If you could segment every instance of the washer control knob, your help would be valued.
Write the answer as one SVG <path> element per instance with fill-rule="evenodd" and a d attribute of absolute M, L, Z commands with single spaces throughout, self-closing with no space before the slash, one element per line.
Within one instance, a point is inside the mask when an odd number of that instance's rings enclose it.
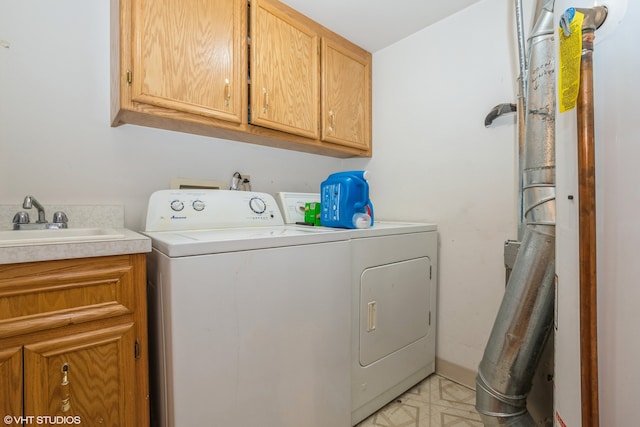
<path fill-rule="evenodd" d="M 193 209 L 196 211 L 203 211 L 205 207 L 205 203 L 203 201 L 199 200 L 195 200 L 192 204 Z"/>
<path fill-rule="evenodd" d="M 258 197 L 254 197 L 249 200 L 249 205 L 251 209 L 254 213 L 261 214 L 265 212 L 266 210 L 266 202 L 262 199 Z"/>
<path fill-rule="evenodd" d="M 170 204 L 171 209 L 174 211 L 181 211 L 184 209 L 184 205 L 182 201 L 178 200 L 173 200 Z"/>

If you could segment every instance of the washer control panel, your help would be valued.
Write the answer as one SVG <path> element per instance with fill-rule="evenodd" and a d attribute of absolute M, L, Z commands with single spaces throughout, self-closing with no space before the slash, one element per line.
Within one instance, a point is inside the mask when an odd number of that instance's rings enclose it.
<path fill-rule="evenodd" d="M 232 228 L 258 226 L 275 226 L 284 224 L 280 210 L 272 195 L 265 193 L 224 190 L 212 190 L 174 189 L 156 191 L 150 196 L 146 218 L 145 231 L 163 231 L 186 230 Z"/>

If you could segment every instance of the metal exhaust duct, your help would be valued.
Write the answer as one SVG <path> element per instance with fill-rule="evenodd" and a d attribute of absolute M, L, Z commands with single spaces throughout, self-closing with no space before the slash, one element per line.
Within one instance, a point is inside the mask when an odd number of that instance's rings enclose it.
<path fill-rule="evenodd" d="M 476 380 L 476 406 L 485 426 L 536 426 L 535 422 L 527 410 L 526 403 L 532 384 L 533 377 L 553 322 L 555 255 L 555 57 L 553 12 L 554 0 L 538 1 L 537 8 L 539 12 L 529 40 L 530 49 L 528 69 L 525 121 L 524 162 L 522 166 L 522 193 L 525 228 L 521 246 L 479 368 Z"/>
<path fill-rule="evenodd" d="M 521 243 L 524 233 L 525 227 L 523 194 L 522 190 L 523 184 L 524 148 L 525 134 L 525 119 L 527 86 L 527 71 L 528 69 L 526 48 L 522 0 L 516 0 L 515 5 L 517 34 L 518 38 L 518 49 L 519 67 L 518 86 L 519 90 L 518 95 L 517 111 L 518 141 L 517 147 L 518 151 L 518 222 L 517 239 Z"/>

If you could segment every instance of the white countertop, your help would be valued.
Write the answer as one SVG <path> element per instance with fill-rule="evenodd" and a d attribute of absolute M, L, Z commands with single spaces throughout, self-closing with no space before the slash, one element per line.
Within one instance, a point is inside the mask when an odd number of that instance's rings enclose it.
<path fill-rule="evenodd" d="M 0 246 L 0 264 L 8 264 L 76 258 L 82 258 L 140 253 L 146 253 L 151 251 L 151 239 L 138 233 L 127 229 L 117 229 L 123 238 L 100 241 L 86 241 L 58 243 L 30 244 L 22 244 L 18 243 L 7 246 Z"/>
<path fill-rule="evenodd" d="M 60 242 L 51 242 L 35 244 L 14 243 L 7 245 L 0 245 L 0 265 L 7 264 L 66 259 L 119 255 L 139 253 L 147 253 L 151 251 L 151 241 L 148 237 L 128 229 L 124 228 L 124 208 L 119 205 L 45 205 L 47 218 L 51 218 L 52 213 L 56 211 L 63 211 L 69 216 L 69 228 L 79 228 L 104 227 L 117 230 L 118 234 L 123 236 L 116 239 Z M 0 205 L 0 229 L 11 230 L 13 215 L 17 212 L 23 210 L 22 205 Z M 32 219 L 37 215 L 32 208 L 29 212 Z"/>

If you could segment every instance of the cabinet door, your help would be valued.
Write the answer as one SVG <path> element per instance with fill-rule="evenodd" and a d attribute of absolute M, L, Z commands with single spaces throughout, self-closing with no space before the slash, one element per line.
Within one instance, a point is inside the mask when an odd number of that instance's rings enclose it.
<path fill-rule="evenodd" d="M 74 422 L 82 425 L 132 427 L 136 427 L 135 388 L 134 323 L 121 325 L 24 346 L 24 380 L 26 390 L 24 404 L 26 414 L 56 417 L 73 417 Z"/>
<path fill-rule="evenodd" d="M 19 417 L 23 415 L 22 404 L 23 387 L 22 378 L 22 347 L 14 347 L 0 350 L 0 411 L 3 417 Z M 5 424 L 13 425 L 10 421 Z"/>
<path fill-rule="evenodd" d="M 245 84 L 246 79 L 246 0 L 180 0 L 134 0 L 133 5 L 133 63 L 132 96 L 133 101 L 236 122 L 241 122 L 243 103 L 246 109 Z"/>
<path fill-rule="evenodd" d="M 371 146 L 371 56 L 363 52 L 358 52 L 330 39 L 322 38 L 322 120 L 322 141 L 369 150 Z"/>
<path fill-rule="evenodd" d="M 319 138 L 319 39 L 316 33 L 294 18 L 296 14 L 282 6 L 262 0 L 251 2 L 251 61 L 250 65 L 251 83 L 251 123 L 262 126 L 316 139 Z"/>

